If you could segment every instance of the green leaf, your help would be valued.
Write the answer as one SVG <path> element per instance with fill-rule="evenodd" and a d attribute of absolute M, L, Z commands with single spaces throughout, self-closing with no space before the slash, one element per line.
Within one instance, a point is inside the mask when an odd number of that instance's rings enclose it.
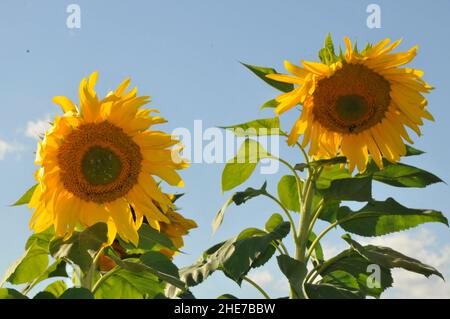
<path fill-rule="evenodd" d="M 103 223 L 98 223 L 80 232 L 76 232 L 66 241 L 61 238 L 56 238 L 50 242 L 50 253 L 54 258 L 68 261 L 76 265 L 85 273 L 87 272 L 92 264 L 93 259 L 104 243 L 107 243 L 107 225 Z"/>
<path fill-rule="evenodd" d="M 332 223 L 336 221 L 337 217 L 337 213 L 341 202 L 340 200 L 332 199 L 323 200 L 323 196 L 319 193 L 315 192 L 313 199 L 313 210 L 311 211 L 315 211 L 320 207 L 318 207 L 320 203 L 322 206 L 321 213 L 320 211 L 319 219 Z"/>
<path fill-rule="evenodd" d="M 364 177 L 359 177 L 336 179 L 332 180 L 329 187 L 325 189 L 318 189 L 321 194 L 327 199 L 332 199 L 352 201 L 368 201 L 372 199 L 372 179 L 369 175 Z"/>
<path fill-rule="evenodd" d="M 444 279 L 443 275 L 433 267 L 422 263 L 418 260 L 412 258 L 402 254 L 388 247 L 377 246 L 371 245 L 363 246 L 355 241 L 348 235 L 341 236 L 342 238 L 347 241 L 352 248 L 362 256 L 374 263 L 389 268 L 402 268 L 409 271 L 421 274 L 428 277 L 434 274 Z"/>
<path fill-rule="evenodd" d="M 250 187 L 245 190 L 241 192 L 237 192 L 231 196 L 218 212 L 215 217 L 212 223 L 213 235 L 221 225 L 223 221 L 226 211 L 230 204 L 234 202 L 238 206 L 253 198 L 267 193 L 266 191 L 267 183 L 265 182 L 260 189 L 255 189 Z"/>
<path fill-rule="evenodd" d="M 390 163 L 384 159 L 384 167 L 381 171 L 372 161 L 370 161 L 366 171 L 361 175 L 372 175 L 374 180 L 396 187 L 411 187 L 422 188 L 435 183 L 444 182 L 438 177 L 431 173 L 416 167 L 400 163 Z"/>
<path fill-rule="evenodd" d="M 368 278 L 371 274 L 368 267 L 374 263 L 368 260 L 352 249 L 348 249 L 327 261 L 321 266 L 320 265 L 319 270 L 324 282 L 331 281 L 331 278 L 336 277 L 336 274 L 340 272 L 348 273 L 356 279 L 358 284 L 360 293 L 363 295 L 369 295 L 378 298 L 384 290 L 392 286 L 393 281 L 390 269 L 380 265 L 380 271 L 379 282 L 372 282 L 372 280 L 377 280 L 378 278 Z M 347 281 L 348 289 L 354 289 L 352 285 Z M 371 279 L 371 286 L 368 285 L 368 280 Z"/>
<path fill-rule="evenodd" d="M 121 240 L 121 245 L 125 248 L 128 254 L 143 254 L 149 251 L 155 250 L 159 250 L 162 248 L 167 248 L 173 251 L 179 251 L 177 247 L 173 243 L 171 239 L 166 235 L 158 231 L 147 224 L 143 223 L 138 231 L 139 237 L 139 242 L 137 248 L 133 244 L 122 242 Z"/>
<path fill-rule="evenodd" d="M 360 287 L 358 281 L 354 276 L 347 272 L 339 270 L 328 273 L 327 275 L 324 275 L 320 281 L 320 283 L 330 284 L 336 286 L 349 290 L 358 291 L 360 290 Z"/>
<path fill-rule="evenodd" d="M 157 276 L 145 271 L 138 272 L 126 269 L 118 269 L 98 286 L 94 293 L 95 299 L 134 299 L 153 298 L 158 295 L 164 293 L 165 283 L 159 281 Z"/>
<path fill-rule="evenodd" d="M 196 262 L 193 265 L 180 269 L 180 278 L 189 286 L 194 286 L 202 282 L 216 270 L 221 270 L 226 275 L 238 283 L 240 283 L 244 275 L 246 275 L 253 266 L 259 266 L 268 260 L 268 251 L 273 253 L 274 249 L 273 243 L 286 237 L 290 230 L 290 224 L 287 222 L 283 222 L 272 231 L 263 235 L 259 235 L 258 232 L 254 232 L 254 237 L 250 233 L 242 234 L 226 241 L 215 245 L 203 253 L 203 256 Z"/>
<path fill-rule="evenodd" d="M 334 46 L 330 33 L 328 33 L 326 39 L 325 38 L 324 48 L 320 49 L 319 54 L 319 58 L 322 63 L 329 65 L 338 61 L 338 58 L 335 53 Z"/>
<path fill-rule="evenodd" d="M 287 255 L 277 255 L 277 260 L 279 267 L 282 272 L 286 277 L 298 296 L 302 296 L 302 288 L 303 282 L 307 273 L 307 269 L 305 263 L 297 260 Z"/>
<path fill-rule="evenodd" d="M 274 230 L 277 226 L 283 222 L 284 222 L 283 218 L 280 214 L 276 213 L 275 213 L 271 215 L 271 216 L 267 221 L 265 225 L 265 230 L 268 232 L 270 232 Z"/>
<path fill-rule="evenodd" d="M 56 281 L 47 286 L 44 291 L 50 293 L 54 296 L 58 298 L 67 290 L 67 286 L 65 282 L 63 280 L 59 280 L 57 281 Z"/>
<path fill-rule="evenodd" d="M 314 299 L 362 299 L 365 297 L 358 292 L 327 283 L 321 284 L 305 284 L 305 289 L 309 298 Z"/>
<path fill-rule="evenodd" d="M 325 167 L 319 177 L 316 181 L 316 187 L 319 189 L 326 189 L 330 187 L 332 182 L 333 181 L 338 179 L 351 178 L 351 175 L 346 168 L 341 168 L 341 166 L 337 164 L 331 166 Z"/>
<path fill-rule="evenodd" d="M 84 288 L 69 288 L 58 298 L 61 299 L 94 299 L 94 297 L 92 294 L 88 289 Z"/>
<path fill-rule="evenodd" d="M 142 263 L 160 272 L 160 273 L 164 273 L 179 279 L 179 271 L 177 266 L 165 255 L 159 252 L 151 251 L 143 255 L 139 258 Z"/>
<path fill-rule="evenodd" d="M 288 92 L 293 90 L 293 85 L 288 83 L 281 82 L 267 78 L 266 75 L 269 74 L 278 74 L 275 69 L 271 68 L 252 65 L 242 63 L 240 63 L 246 67 L 262 80 L 273 87 L 283 92 Z"/>
<path fill-rule="evenodd" d="M 236 136 L 240 137 L 255 136 L 259 136 L 280 135 L 280 128 L 279 117 L 274 117 L 276 118 L 271 118 L 259 119 L 244 123 L 235 125 L 227 126 L 220 127 L 220 128 L 227 129 L 233 132 Z"/>
<path fill-rule="evenodd" d="M 279 103 L 274 99 L 270 100 L 266 102 L 260 107 L 260 111 L 267 108 L 275 108 L 277 107 Z"/>
<path fill-rule="evenodd" d="M 17 260 L 14 264 L 10 266 L 3 278 L 1 285 L 5 282 L 9 282 L 16 285 L 20 284 L 29 283 L 33 281 L 37 278 L 47 269 L 48 261 L 48 249 L 42 247 L 41 242 L 37 241 L 28 241 L 26 250 L 23 256 Z M 30 236 L 33 237 L 34 235 Z"/>
<path fill-rule="evenodd" d="M 28 297 L 27 297 L 16 290 L 15 289 L 7 288 L 0 288 L 0 299 L 28 299 Z"/>
<path fill-rule="evenodd" d="M 406 155 L 404 156 L 414 156 L 423 154 L 426 153 L 413 147 L 408 145 L 404 145 L 406 146 Z"/>
<path fill-rule="evenodd" d="M 161 263 L 163 263 L 162 259 L 159 259 L 159 262 L 151 255 L 140 260 L 134 258 L 130 258 L 122 260 L 116 255 L 112 249 L 107 249 L 103 252 L 109 257 L 121 268 L 130 271 L 140 273 L 147 272 L 156 277 L 182 290 L 185 290 L 185 285 L 179 278 L 178 272 L 175 273 L 173 265 L 166 269 L 161 269 Z M 153 252 L 145 253 L 142 257 L 148 254 L 152 254 Z M 153 259 L 154 264 L 151 263 Z M 115 270 L 113 269 L 111 272 Z"/>
<path fill-rule="evenodd" d="M 38 184 L 34 185 L 30 188 L 22 195 L 20 199 L 15 202 L 12 206 L 17 206 L 24 205 L 29 203 L 33 195 L 36 188 L 37 188 Z"/>
<path fill-rule="evenodd" d="M 439 222 L 448 226 L 448 220 L 442 213 L 434 210 L 424 209 L 413 209 L 403 206 L 390 197 L 384 201 L 372 201 L 356 212 L 345 206 L 338 209 L 338 220 L 350 218 L 352 219 L 339 224 L 346 231 L 363 236 L 378 236 L 411 228 L 424 223 L 431 222 Z"/>
<path fill-rule="evenodd" d="M 262 195 L 267 194 L 266 188 L 267 186 L 267 182 L 265 182 L 260 189 L 255 189 L 250 187 L 245 190 L 246 191 L 240 192 L 236 192 L 232 197 L 233 202 L 238 206 L 242 204 L 255 197 Z"/>
<path fill-rule="evenodd" d="M 225 167 L 222 174 L 222 191 L 224 192 L 232 189 L 244 183 L 251 175 L 255 169 L 259 161 L 262 159 L 270 156 L 258 142 L 252 139 L 246 139 L 240 147 L 236 156 L 226 163 Z"/>
<path fill-rule="evenodd" d="M 32 298 L 37 300 L 41 299 L 45 299 L 49 300 L 58 299 L 51 293 L 46 291 L 43 291 L 39 292 Z"/>
<path fill-rule="evenodd" d="M 299 212 L 300 210 L 300 203 L 298 191 L 296 178 L 292 175 L 284 175 L 280 180 L 278 184 L 278 196 L 282 204 L 288 209 L 292 211 Z"/>

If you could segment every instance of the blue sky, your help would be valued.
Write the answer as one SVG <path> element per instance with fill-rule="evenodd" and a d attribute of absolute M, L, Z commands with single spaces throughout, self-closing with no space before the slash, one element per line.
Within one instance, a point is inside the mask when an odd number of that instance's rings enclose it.
<path fill-rule="evenodd" d="M 130 75 L 141 94 L 153 96 L 153 103 L 170 122 L 162 126 L 167 132 L 177 127 L 193 128 L 193 120 L 202 120 L 204 127 L 227 125 L 272 116 L 271 110 L 258 112 L 259 105 L 278 94 L 243 68 L 238 61 L 274 67 L 281 71 L 284 58 L 297 63 L 301 59 L 315 59 L 326 33 L 331 32 L 337 44 L 345 35 L 362 43 L 378 41 L 386 37 L 404 39 L 399 49 L 405 50 L 416 44 L 420 46 L 419 53 L 412 65 L 425 71 L 425 79 L 437 88 L 429 96 L 429 108 L 437 122 L 425 124 L 422 135 L 415 146 L 428 152 L 423 157 L 407 159 L 409 163 L 428 169 L 448 182 L 450 178 L 448 167 L 449 155 L 446 139 L 450 132 L 448 109 L 450 78 L 450 65 L 447 60 L 450 44 L 448 38 L 450 2 L 445 0 L 429 2 L 417 1 L 201 1 L 33 1 L 5 0 L 0 3 L 0 88 L 0 177 L 0 272 L 22 254 L 25 241 L 29 235 L 28 222 L 31 213 L 24 207 L 8 208 L 33 182 L 35 140 L 27 136 L 27 129 L 57 114 L 58 108 L 50 102 L 54 95 L 67 95 L 75 101 L 79 80 L 96 69 L 100 72 L 97 91 L 104 94 Z M 221 164 L 194 164 L 183 173 L 187 194 L 180 202 L 184 214 L 197 220 L 200 227 L 186 239 L 185 254 L 176 258 L 176 263 L 181 266 L 190 264 L 208 247 L 224 238 L 229 238 L 245 227 L 262 225 L 277 208 L 265 200 L 256 200 L 243 207 L 231 207 L 219 232 L 212 239 L 210 224 L 215 214 L 229 195 L 220 192 Z M 427 225 L 421 230 L 415 230 L 380 239 L 383 243 L 409 251 L 413 256 L 426 258 L 450 277 L 450 262 L 449 229 L 441 225 Z M 434 208 L 447 213 L 450 204 L 449 187 L 442 183 L 423 190 L 405 190 L 376 185 L 375 198 L 382 199 L 391 196 L 412 207 Z M 386 296 L 450 296 L 450 286 L 435 279 L 426 280 L 399 272 L 398 288 L 390 289 Z M 241 288 L 218 273 L 193 291 L 200 297 L 214 297 L 224 293 L 232 293 L 240 297 L 260 297 L 256 291 L 245 285 Z M 281 276 L 272 262 L 264 269 L 259 269 L 252 275 L 275 297 L 284 295 Z M 67 29 L 66 24 L 66 6 L 75 2 L 81 6 L 81 29 Z M 381 6 L 381 29 L 369 29 L 366 25 L 366 8 L 371 2 Z M 287 172 L 282 171 L 276 176 L 254 176 L 244 186 L 260 186 L 266 178 L 270 189 L 275 191 L 278 178 Z M 330 255 L 345 247 L 337 235 L 326 238 Z M 281 155 L 293 162 L 301 160 L 293 150 L 283 147 Z M 293 121 L 283 117 L 282 124 L 286 130 Z"/>

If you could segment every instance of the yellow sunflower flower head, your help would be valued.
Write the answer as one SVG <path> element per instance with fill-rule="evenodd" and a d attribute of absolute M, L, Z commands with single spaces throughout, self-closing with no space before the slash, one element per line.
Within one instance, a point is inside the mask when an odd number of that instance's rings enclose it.
<path fill-rule="evenodd" d="M 419 126 L 423 125 L 423 119 L 434 120 L 432 116 L 426 109 L 427 101 L 423 95 L 433 89 L 422 78 L 424 72 L 411 68 L 401 67 L 411 61 L 416 56 L 417 46 L 406 52 L 391 53 L 400 44 L 401 40 L 391 43 L 388 38 L 375 45 L 369 45 L 360 52 L 353 46 L 348 38 L 344 38 L 346 51 L 339 56 L 335 55 L 331 39 L 328 35 L 326 42 L 326 48 L 322 49 L 320 54 L 322 62 L 302 61 L 302 66 L 294 65 L 288 61 L 284 63 L 286 70 L 292 75 L 278 74 L 265 75 L 270 79 L 294 85 L 294 89 L 277 97 L 277 106 L 274 112 L 279 115 L 291 109 L 298 104 L 302 104 L 302 111 L 289 135 L 288 144 L 294 145 L 302 135 L 301 146 L 309 146 L 308 154 L 315 159 L 324 159 L 339 155 L 347 158 L 349 171 L 353 171 L 356 166 L 359 171 L 365 171 L 370 155 L 379 168 L 383 168 L 383 158 L 391 162 L 397 162 L 406 152 L 405 141 L 413 143 L 406 129 L 407 126 L 420 136 Z"/>
<path fill-rule="evenodd" d="M 109 244 L 112 243 L 117 233 L 124 241 L 138 244 L 138 230 L 144 217 L 148 220 L 159 222 L 170 223 L 168 212 L 173 209 L 173 203 L 161 190 L 156 179 L 165 180 L 168 184 L 182 187 L 184 183 L 176 171 L 187 167 L 188 163 L 179 157 L 180 148 L 173 147 L 180 142 L 171 135 L 153 129 L 153 125 L 166 122 L 163 118 L 153 114 L 158 110 L 141 108 L 150 101 L 148 96 L 137 97 L 137 88 L 126 91 L 130 83 L 128 78 L 116 90 L 107 95 L 104 99 L 100 99 L 94 89 L 98 75 L 95 71 L 90 77 L 82 80 L 79 89 L 79 105 L 74 105 L 70 99 L 60 96 L 54 97 L 53 101 L 61 107 L 64 114 L 56 117 L 51 128 L 47 131 L 43 140 L 39 142 L 36 157 L 36 164 L 40 166 L 35 175 L 39 183 L 28 206 L 35 211 L 30 221 L 30 227 L 36 232 L 41 232 L 53 225 L 57 236 L 69 238 L 78 225 L 87 227 L 99 222 L 107 223 Z"/>

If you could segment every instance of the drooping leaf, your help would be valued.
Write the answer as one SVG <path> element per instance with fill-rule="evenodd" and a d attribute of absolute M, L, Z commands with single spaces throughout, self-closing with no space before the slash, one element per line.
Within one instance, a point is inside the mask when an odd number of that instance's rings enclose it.
<path fill-rule="evenodd" d="M 284 175 L 280 180 L 278 184 L 278 196 L 281 202 L 287 209 L 292 211 L 299 212 L 300 210 L 300 202 L 297 185 L 297 181 L 295 176 L 291 175 Z"/>
<path fill-rule="evenodd" d="M 216 270 L 221 270 L 230 278 L 239 283 L 241 282 L 242 276 L 246 275 L 251 268 L 256 265 L 260 266 L 262 262 L 267 259 L 266 252 L 273 249 L 272 243 L 285 237 L 290 232 L 290 224 L 287 222 L 282 222 L 272 231 L 263 235 L 248 236 L 249 234 L 237 236 L 227 241 L 215 245 L 203 253 L 203 256 L 196 262 L 193 265 L 180 269 L 180 278 L 189 286 L 194 286 L 202 282 Z"/>
<path fill-rule="evenodd" d="M 380 270 L 379 277 L 372 277 L 371 275 L 370 268 L 373 263 L 362 256 L 351 248 L 326 261 L 321 267 L 319 267 L 321 276 L 325 282 L 329 281 L 333 278 L 335 278 L 337 273 L 342 272 L 349 274 L 356 279 L 359 287 L 359 292 L 363 295 L 368 295 L 378 298 L 384 290 L 392 286 L 393 281 L 390 269 L 380 265 Z M 347 282 L 347 289 L 353 290 L 354 288 L 351 282 Z M 335 285 L 339 285 L 336 282 Z"/>
<path fill-rule="evenodd" d="M 26 250 L 23 256 L 17 260 L 14 264 L 9 267 L 4 276 L 1 285 L 5 282 L 9 282 L 13 284 L 20 284 L 29 283 L 33 281 L 43 274 L 47 268 L 48 264 L 48 251 L 49 242 L 53 235 L 53 232 L 51 228 L 41 233 L 31 235 L 27 241 L 25 248 Z"/>
<path fill-rule="evenodd" d="M 364 177 L 357 177 L 337 179 L 332 180 L 329 187 L 324 189 L 322 188 L 318 188 L 319 192 L 327 199 L 343 200 L 352 201 L 368 201 L 372 199 L 372 179 L 369 175 Z"/>
<path fill-rule="evenodd" d="M 388 247 L 377 246 L 371 245 L 363 246 L 355 241 L 348 235 L 345 235 L 341 237 L 348 242 L 355 251 L 375 264 L 381 265 L 387 268 L 402 268 L 409 271 L 421 274 L 428 277 L 434 274 L 444 279 L 442 274 L 432 266 L 424 264 L 420 261 L 402 254 Z"/>
<path fill-rule="evenodd" d="M 359 291 L 360 291 L 360 286 L 357 279 L 352 275 L 349 273 L 345 271 L 338 270 L 336 271 L 330 272 L 326 275 L 324 275 L 320 281 L 320 283 L 325 283 L 340 287 L 348 290 Z"/>
<path fill-rule="evenodd" d="M 129 243 L 121 242 L 121 246 L 125 248 L 128 254 L 143 254 L 149 251 L 155 250 L 159 250 L 164 247 L 173 251 L 178 251 L 178 249 L 169 237 L 163 233 L 158 231 L 147 224 L 143 223 L 138 231 L 139 237 L 139 241 L 137 247 Z"/>
<path fill-rule="evenodd" d="M 226 163 L 222 175 L 222 191 L 224 192 L 232 189 L 244 183 L 251 175 L 255 169 L 259 161 L 262 159 L 270 156 L 258 142 L 252 139 L 246 139 L 240 147 L 236 156 Z"/>
<path fill-rule="evenodd" d="M 169 275 L 175 278 L 179 278 L 179 272 L 178 268 L 167 256 L 162 253 L 154 251 L 150 251 L 143 255 L 139 258 L 142 263 L 160 272 L 160 273 L 164 273 Z"/>
<path fill-rule="evenodd" d="M 0 299 L 28 299 L 28 297 L 22 294 L 18 291 L 14 289 L 10 288 L 0 288 Z"/>
<path fill-rule="evenodd" d="M 305 289 L 309 298 L 312 299 L 362 299 L 365 297 L 359 293 L 359 292 L 343 288 L 339 286 L 327 283 L 321 284 L 305 284 Z"/>
<path fill-rule="evenodd" d="M 227 209 L 232 202 L 239 206 L 240 205 L 253 198 L 267 193 L 266 191 L 267 183 L 265 182 L 260 189 L 255 189 L 250 187 L 245 190 L 241 192 L 237 192 L 231 196 L 221 208 L 216 215 L 212 223 L 213 235 L 221 225 L 222 223 Z"/>
<path fill-rule="evenodd" d="M 107 242 L 107 225 L 103 223 L 97 223 L 81 232 L 76 232 L 66 241 L 61 238 L 56 238 L 50 242 L 50 253 L 54 258 L 68 261 L 78 266 L 83 272 L 87 272 L 90 267 L 97 252 L 99 251 L 103 244 Z"/>
<path fill-rule="evenodd" d="M 304 263 L 286 255 L 277 256 L 277 260 L 279 267 L 282 272 L 286 277 L 298 296 L 302 295 L 302 287 L 304 279 L 307 273 L 307 269 L 305 263 Z"/>
<path fill-rule="evenodd" d="M 66 290 L 59 298 L 60 299 L 94 299 L 94 297 L 91 292 L 88 289 L 84 288 L 80 288 L 74 287 Z"/>
<path fill-rule="evenodd" d="M 439 222 L 448 226 L 448 220 L 442 213 L 434 210 L 424 209 L 414 209 L 408 208 L 400 204 L 390 197 L 384 201 L 372 201 L 356 212 L 345 206 L 338 209 L 338 220 L 351 219 L 345 222 L 339 224 L 346 231 L 363 236 L 378 236 L 407 229 L 428 222 Z"/>
<path fill-rule="evenodd" d="M 139 272 L 126 269 L 118 269 L 110 276 L 100 284 L 94 293 L 95 298 L 100 299 L 134 299 L 153 298 L 159 294 L 163 294 L 164 292 L 165 283 L 158 280 L 158 277 L 146 271 L 141 271 Z"/>
<path fill-rule="evenodd" d="M 37 188 L 38 184 L 37 184 L 35 185 L 34 185 L 25 192 L 12 206 L 17 206 L 24 205 L 29 203 L 33 195 L 36 188 Z"/>
<path fill-rule="evenodd" d="M 258 66 L 241 63 L 257 76 L 265 82 L 275 88 L 283 92 L 288 92 L 293 90 L 293 85 L 288 83 L 281 82 L 271 79 L 267 78 L 266 75 L 271 74 L 277 74 L 276 70 L 272 68 Z"/>
<path fill-rule="evenodd" d="M 113 250 L 109 249 L 105 249 L 105 254 L 115 262 L 118 267 L 134 272 L 140 273 L 147 272 L 183 291 L 185 290 L 185 285 L 179 278 L 178 271 L 174 270 L 177 269 L 175 265 L 168 266 L 167 260 L 165 260 L 157 254 L 152 254 L 158 252 L 149 252 L 141 256 L 142 259 L 128 258 L 123 260 L 118 257 Z M 168 269 L 164 269 L 160 265 L 164 265 Z"/>
<path fill-rule="evenodd" d="M 274 117 L 276 118 L 271 118 L 259 119 L 244 123 L 235 125 L 220 127 L 222 128 L 230 130 L 238 137 L 257 136 L 280 135 L 280 128 L 279 117 Z"/>
<path fill-rule="evenodd" d="M 435 183 L 443 182 L 442 179 L 431 173 L 416 167 L 400 163 L 390 163 L 385 160 L 384 163 L 384 168 L 381 170 L 370 160 L 366 170 L 363 175 L 371 175 L 374 180 L 396 187 L 410 187 L 423 188 Z"/>

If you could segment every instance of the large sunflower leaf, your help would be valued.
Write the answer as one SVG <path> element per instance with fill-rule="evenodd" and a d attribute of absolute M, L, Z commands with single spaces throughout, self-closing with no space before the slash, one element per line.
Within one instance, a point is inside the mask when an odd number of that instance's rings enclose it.
<path fill-rule="evenodd" d="M 1 285 L 5 282 L 9 282 L 13 284 L 20 284 L 29 283 L 35 280 L 42 275 L 46 271 L 48 264 L 49 243 L 53 235 L 53 229 L 50 228 L 41 233 L 31 235 L 27 241 L 25 248 L 26 250 L 23 256 L 18 259 L 14 264 L 9 267 L 4 276 Z"/>
<path fill-rule="evenodd" d="M 418 260 L 402 254 L 388 247 L 370 245 L 364 246 L 355 241 L 347 234 L 341 237 L 349 243 L 350 246 L 362 256 L 373 263 L 388 268 L 402 268 L 409 271 L 421 274 L 428 277 L 434 274 L 444 279 L 443 275 L 433 267 L 423 263 Z"/>
<path fill-rule="evenodd" d="M 14 289 L 10 288 L 0 288 L 0 299 L 28 299 L 28 297 L 22 294 L 18 291 Z"/>
<path fill-rule="evenodd" d="M 230 204 L 234 203 L 238 206 L 242 204 L 255 197 L 265 194 L 267 194 L 266 189 L 267 183 L 265 182 L 260 189 L 255 189 L 250 187 L 243 191 L 237 192 L 232 195 L 221 208 L 217 213 L 212 223 L 213 235 L 221 225 L 225 216 L 225 213 Z"/>
<path fill-rule="evenodd" d="M 368 201 L 372 199 L 372 178 L 369 176 L 360 176 L 362 177 L 357 177 L 337 179 L 331 180 L 329 188 L 318 188 L 318 191 L 327 199 L 337 200 L 358 201 Z"/>
<path fill-rule="evenodd" d="M 240 147 L 237 154 L 234 158 L 227 162 L 222 173 L 222 181 L 221 183 L 223 192 L 230 190 L 244 183 L 252 174 L 260 160 L 270 156 L 258 142 L 252 139 L 246 139 Z"/>
<path fill-rule="evenodd" d="M 272 79 L 267 78 L 266 75 L 271 74 L 277 74 L 276 70 L 272 68 L 252 65 L 243 63 L 242 64 L 255 74 L 257 76 L 265 82 L 275 88 L 283 92 L 289 92 L 293 90 L 293 85 L 289 83 L 280 82 Z"/>
<path fill-rule="evenodd" d="M 337 216 L 338 221 L 341 220 L 350 219 L 339 224 L 345 230 L 352 233 L 363 236 L 378 236 L 411 228 L 424 223 L 431 222 L 439 222 L 448 226 L 448 220 L 442 213 L 434 210 L 424 209 L 413 209 L 403 206 L 390 197 L 384 201 L 372 201 L 356 212 L 345 206 L 339 208 Z"/>
<path fill-rule="evenodd" d="M 362 175 L 371 175 L 374 180 L 396 187 L 411 187 L 422 188 L 435 183 L 444 182 L 440 178 L 433 174 L 422 169 L 409 165 L 401 163 L 391 163 L 385 160 L 384 161 L 384 167 L 381 171 L 372 160 L 370 160 L 367 169 Z"/>
<path fill-rule="evenodd" d="M 286 277 L 298 296 L 302 295 L 302 285 L 307 272 L 306 264 L 291 257 L 287 255 L 281 255 L 277 256 L 277 260 L 279 267 L 282 272 Z"/>
<path fill-rule="evenodd" d="M 152 298 L 164 292 L 165 283 L 160 281 L 157 276 L 145 271 L 138 272 L 124 269 L 117 270 L 110 276 L 100 284 L 94 293 L 95 298 L 102 299 L 135 299 Z"/>
<path fill-rule="evenodd" d="M 92 265 L 93 259 L 104 243 L 107 243 L 107 225 L 103 223 L 97 223 L 81 232 L 76 232 L 66 241 L 61 238 L 56 238 L 50 242 L 50 254 L 56 259 L 62 259 L 70 262 L 78 266 L 83 272 L 87 272 L 91 265 Z"/>
<path fill-rule="evenodd" d="M 348 249 L 325 262 L 323 265 L 318 268 L 322 277 L 322 281 L 321 282 L 334 284 L 350 290 L 355 290 L 356 288 L 354 281 L 347 276 L 342 276 L 343 273 L 351 275 L 356 281 L 358 285 L 358 289 L 361 294 L 376 297 L 378 298 L 384 290 L 392 286 L 393 281 L 390 269 L 380 265 L 380 277 L 371 277 L 370 267 L 373 263 L 362 256 L 352 249 Z"/>
<path fill-rule="evenodd" d="M 202 257 L 193 265 L 180 269 L 180 278 L 189 286 L 195 286 L 202 282 L 216 270 L 221 270 L 226 275 L 238 283 L 240 283 L 243 276 L 247 274 L 252 267 L 260 266 L 263 262 L 267 261 L 267 251 L 273 249 L 273 242 L 283 239 L 290 232 L 290 224 L 287 222 L 282 222 L 273 229 L 273 231 L 263 234 L 259 232 L 252 235 L 250 233 L 242 234 L 224 242 L 217 244 L 204 252 Z"/>
<path fill-rule="evenodd" d="M 360 292 L 343 288 L 339 286 L 328 283 L 316 284 L 311 284 L 307 283 L 309 284 L 305 284 L 305 289 L 307 294 L 310 299 L 362 299 L 365 297 Z"/>

